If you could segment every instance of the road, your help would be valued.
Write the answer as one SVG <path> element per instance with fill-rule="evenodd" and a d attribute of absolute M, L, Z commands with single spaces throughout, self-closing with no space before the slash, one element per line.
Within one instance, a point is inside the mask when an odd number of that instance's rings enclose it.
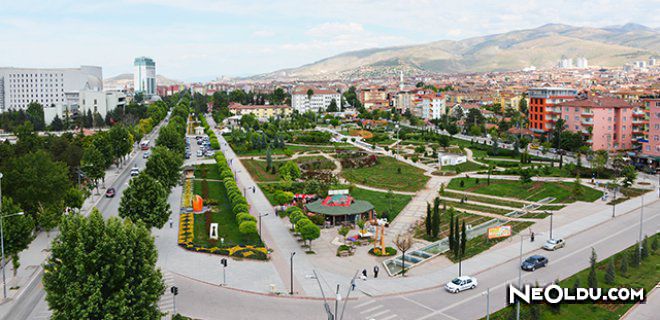
<path fill-rule="evenodd" d="M 131 158 L 119 169 L 120 173 L 112 185 L 108 184 L 101 188 L 101 195 L 96 195 L 93 190 L 93 201 L 97 201 L 96 206 L 105 219 L 117 215 L 121 197 L 131 178 L 130 173 L 130 168 L 137 166 L 142 171 L 145 167 L 147 159 L 143 158 L 144 151 L 137 150 L 135 156 Z M 22 297 L 13 305 L 8 314 L 4 319 L 20 320 L 27 319 L 48 319 L 50 316 L 45 299 L 45 294 L 41 280 L 43 271 L 40 271 L 35 279 L 30 282 L 29 286 L 25 288 Z M 160 128 L 164 122 L 162 122 L 144 139 L 150 139 L 154 145 Z M 114 198 L 106 198 L 104 194 L 104 190 L 113 186 L 117 192 Z"/>

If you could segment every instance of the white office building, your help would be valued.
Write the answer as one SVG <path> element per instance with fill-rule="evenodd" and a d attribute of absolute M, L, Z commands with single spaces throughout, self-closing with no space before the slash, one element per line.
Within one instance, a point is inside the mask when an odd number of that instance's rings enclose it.
<path fill-rule="evenodd" d="M 108 113 L 117 108 L 122 108 L 126 106 L 126 96 L 123 92 L 115 91 L 99 91 L 83 90 L 76 94 L 74 101 L 68 101 L 66 104 L 44 107 L 44 119 L 46 124 L 50 124 L 57 115 L 61 119 L 76 115 L 81 116 L 86 115 L 90 110 L 92 114 L 98 113 L 105 119 Z"/>
<path fill-rule="evenodd" d="M 573 68 L 573 60 L 572 58 L 562 57 L 559 62 L 558 65 L 558 67 L 563 69 L 568 68 Z"/>
<path fill-rule="evenodd" d="M 78 68 L 17 68 L 9 67 L 0 69 L 0 112 L 12 110 L 26 109 L 31 102 L 37 102 L 46 107 L 67 105 L 72 101 L 77 101 L 77 94 L 82 90 L 103 91 L 102 68 L 95 66 L 82 66 Z"/>
<path fill-rule="evenodd" d="M 293 90 L 292 97 L 292 107 L 294 111 L 298 111 L 300 113 L 304 113 L 308 111 L 317 112 L 324 112 L 334 99 L 340 112 L 342 110 L 341 101 L 341 94 L 332 90 L 328 90 L 306 87 L 298 87 Z M 310 89 L 314 92 L 310 95 L 307 93 Z"/>
<path fill-rule="evenodd" d="M 445 100 L 443 96 L 436 96 L 432 97 L 424 97 L 420 103 L 422 111 L 422 118 L 427 120 L 440 119 L 445 112 Z"/>
<path fill-rule="evenodd" d="M 151 58 L 145 57 L 139 57 L 134 59 L 134 92 L 142 92 L 147 98 L 152 96 L 156 94 L 156 75 L 155 62 Z"/>

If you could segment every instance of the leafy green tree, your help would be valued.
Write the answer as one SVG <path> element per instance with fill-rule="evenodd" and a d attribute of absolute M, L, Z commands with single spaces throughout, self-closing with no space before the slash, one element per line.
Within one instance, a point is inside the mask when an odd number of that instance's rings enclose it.
<path fill-rule="evenodd" d="M 40 228 L 46 231 L 48 238 L 50 231 L 58 226 L 63 213 L 63 203 L 61 204 L 56 203 L 48 206 L 40 205 L 39 209 L 37 213 L 37 222 Z"/>
<path fill-rule="evenodd" d="M 56 131 L 62 131 L 64 128 L 64 124 L 58 114 L 53 119 L 50 125 L 51 130 Z"/>
<path fill-rule="evenodd" d="M 300 230 L 300 234 L 303 240 L 305 240 L 309 242 L 309 248 L 311 251 L 311 245 L 312 241 L 319 238 L 320 236 L 320 228 L 316 225 L 312 223 L 308 224 L 306 224 L 302 226 Z"/>
<path fill-rule="evenodd" d="M 180 154 L 163 147 L 154 147 L 152 153 L 152 154 L 146 164 L 145 173 L 156 179 L 168 190 L 177 185 L 177 184 L 181 178 L 181 167 L 183 164 L 183 158 Z"/>
<path fill-rule="evenodd" d="M 156 268 L 157 252 L 152 235 L 145 227 L 127 220 L 123 222 L 114 216 L 105 222 L 99 210 L 94 209 L 88 218 L 75 214 L 63 220 L 60 229 L 60 235 L 53 241 L 51 253 L 44 267 L 43 285 L 46 292 L 46 300 L 52 313 L 51 319 L 160 319 L 162 315 L 158 306 L 158 302 L 165 288 L 161 272 Z"/>
<path fill-rule="evenodd" d="M 160 182 L 149 175 L 142 173 L 129 182 L 129 186 L 124 192 L 120 202 L 119 212 L 119 216 L 123 218 L 128 218 L 134 221 L 143 221 L 148 228 L 154 227 L 160 229 L 167 221 L 171 213 L 167 200 L 169 192 Z"/>
<path fill-rule="evenodd" d="M 642 247 L 641 245 L 640 252 L 641 258 L 642 260 L 646 260 L 648 258 L 649 254 L 649 249 L 648 238 L 649 237 L 645 236 L 642 242 Z"/>
<path fill-rule="evenodd" d="M 4 246 L 5 254 L 13 256 L 26 249 L 34 238 L 33 233 L 35 226 L 32 216 L 25 214 L 23 215 L 16 215 L 4 218 L 2 222 L 4 235 Z M 14 203 L 12 199 L 7 197 L 2 197 L 2 210 L 0 211 L 0 215 L 7 216 L 21 212 L 20 207 Z"/>
<path fill-rule="evenodd" d="M 291 192 L 278 190 L 274 195 L 274 197 L 273 197 L 275 201 L 278 205 L 282 205 L 293 202 L 294 194 Z"/>
<path fill-rule="evenodd" d="M 596 272 L 596 268 L 597 256 L 595 251 L 592 247 L 592 251 L 590 259 L 590 267 L 587 281 L 588 283 L 589 288 L 597 288 L 598 286 L 598 281 Z"/>
<path fill-rule="evenodd" d="M 267 168 L 266 166 L 267 171 L 270 170 L 271 170 L 273 163 L 272 164 L 272 159 L 271 150 L 269 146 L 266 151 L 266 160 Z"/>
<path fill-rule="evenodd" d="M 528 169 L 522 169 L 524 170 L 520 170 L 520 176 L 519 180 L 520 180 L 522 184 L 527 184 L 532 182 L 532 172 Z"/>
<path fill-rule="evenodd" d="M 293 161 L 288 161 L 282 165 L 278 168 L 278 172 L 279 172 L 283 180 L 295 180 L 301 177 L 302 174 L 300 169 L 297 164 Z"/>
<path fill-rule="evenodd" d="M 579 175 L 577 175 L 572 187 L 571 191 L 572 191 L 571 197 L 576 200 L 580 199 L 583 195 L 584 191 L 581 184 L 581 179 Z"/>
<path fill-rule="evenodd" d="M 26 111 L 26 115 L 29 120 L 33 125 L 35 130 L 39 131 L 43 131 L 45 128 L 44 112 L 43 107 L 40 103 L 35 102 L 31 102 L 28 106 Z"/>
<path fill-rule="evenodd" d="M 66 207 L 80 209 L 82 206 L 84 202 L 85 198 L 84 192 L 82 190 L 75 187 L 70 187 L 72 188 L 69 188 L 64 198 L 64 204 Z"/>
<path fill-rule="evenodd" d="M 337 103 L 335 99 L 332 99 L 326 111 L 327 112 L 338 112 L 339 110 Z"/>
<path fill-rule="evenodd" d="M 624 276 L 628 273 L 628 262 L 629 258 L 627 253 L 625 251 L 622 256 L 622 257 L 619 270 L 620 274 Z"/>
<path fill-rule="evenodd" d="M 631 263 L 633 267 L 639 267 L 642 259 L 641 258 L 641 250 L 639 250 L 639 247 L 640 245 L 638 241 L 635 246 L 635 251 L 634 249 L 630 257 L 631 259 Z"/>
<path fill-rule="evenodd" d="M 97 194 L 99 189 L 98 186 L 98 181 L 104 178 L 105 176 L 106 160 L 101 152 L 93 144 L 84 149 L 83 156 L 81 160 L 81 168 L 87 177 L 96 183 Z"/>
<path fill-rule="evenodd" d="M 165 147 L 178 153 L 182 155 L 185 151 L 184 131 L 178 132 L 176 126 L 168 125 L 161 128 L 156 143 L 159 146 Z"/>
<path fill-rule="evenodd" d="M 630 186 L 634 183 L 637 178 L 637 172 L 634 166 L 630 165 L 626 165 L 622 170 L 621 173 L 623 178 L 623 182 L 622 183 L 625 187 L 629 187 Z"/>
<path fill-rule="evenodd" d="M 102 154 L 105 161 L 105 168 L 109 167 L 113 163 L 114 155 L 114 148 L 108 132 L 104 131 L 95 133 L 92 137 L 92 142 L 91 144 L 95 146 Z"/>
<path fill-rule="evenodd" d="M 132 150 L 133 142 L 133 138 L 128 130 L 125 126 L 117 125 L 112 127 L 109 131 L 109 137 L 113 148 L 113 158 L 120 160 L 120 163 L 123 163 L 124 156 L 128 154 Z"/>
<path fill-rule="evenodd" d="M 62 201 L 69 187 L 68 169 L 64 163 L 53 161 L 51 155 L 42 150 L 39 150 L 13 159 L 8 162 L 6 174 L 2 181 L 5 186 L 11 186 L 11 188 L 3 188 L 3 193 L 11 198 L 27 213 L 35 215 L 39 205 L 50 205 Z"/>
<path fill-rule="evenodd" d="M 610 258 L 607 267 L 604 279 L 606 284 L 612 285 L 615 283 L 615 279 L 616 275 L 614 263 L 613 258 Z"/>

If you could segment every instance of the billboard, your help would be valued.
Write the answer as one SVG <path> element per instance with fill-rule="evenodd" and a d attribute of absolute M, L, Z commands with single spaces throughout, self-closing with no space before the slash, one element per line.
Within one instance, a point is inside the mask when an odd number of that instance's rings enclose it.
<path fill-rule="evenodd" d="M 494 239 L 499 238 L 508 237 L 512 235 L 512 229 L 510 225 L 505 225 L 503 226 L 496 227 L 490 228 L 488 228 L 488 239 Z"/>

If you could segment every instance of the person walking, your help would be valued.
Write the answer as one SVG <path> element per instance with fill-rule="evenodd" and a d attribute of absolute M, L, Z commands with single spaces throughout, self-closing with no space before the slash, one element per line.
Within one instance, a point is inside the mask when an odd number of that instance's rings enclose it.
<path fill-rule="evenodd" d="M 376 264 L 373 269 L 374 274 L 374 278 L 377 278 L 378 276 L 379 268 Z"/>
<path fill-rule="evenodd" d="M 365 269 L 363 269 L 362 274 L 362 279 L 366 281 L 367 277 L 367 270 Z"/>
<path fill-rule="evenodd" d="M 170 217 L 169 222 L 170 228 L 173 228 L 173 219 L 171 218 Z"/>
<path fill-rule="evenodd" d="M 530 237 L 531 242 L 534 242 L 535 236 L 534 232 L 532 230 Z"/>

